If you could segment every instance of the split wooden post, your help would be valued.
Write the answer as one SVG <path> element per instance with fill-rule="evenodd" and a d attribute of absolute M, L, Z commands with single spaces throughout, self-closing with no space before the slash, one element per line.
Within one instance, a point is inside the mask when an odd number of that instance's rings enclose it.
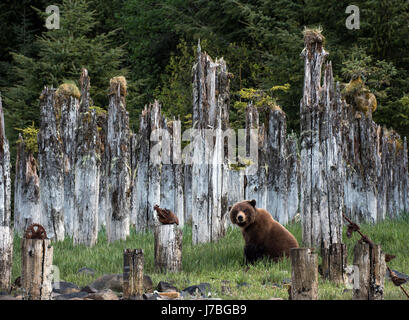
<path fill-rule="evenodd" d="M 290 250 L 292 270 L 291 291 L 290 296 L 291 300 L 318 300 L 318 255 L 309 248 L 294 248 Z"/>
<path fill-rule="evenodd" d="M 176 272 L 181 271 L 182 267 L 182 230 L 178 228 L 177 224 L 171 224 L 167 225 L 157 225 L 155 228 L 155 245 L 154 243 L 155 251 L 155 269 L 160 270 L 171 272 Z"/>
<path fill-rule="evenodd" d="M 0 292 L 4 291 L 9 292 L 11 285 L 12 258 L 13 250 L 13 229 L 8 226 L 0 226 Z"/>
<path fill-rule="evenodd" d="M 323 277 L 329 279 L 329 281 L 336 283 L 337 285 L 344 284 L 346 280 L 345 275 L 344 269 L 347 264 L 347 252 L 346 245 L 341 243 L 334 243 L 327 248 L 323 247 L 321 250 L 322 258 L 322 273 Z"/>
<path fill-rule="evenodd" d="M 22 271 L 21 276 L 22 280 L 23 296 L 23 300 L 50 300 L 52 292 L 52 276 L 53 248 L 51 245 L 51 240 L 47 239 L 42 240 L 40 239 L 22 239 Z"/>
<path fill-rule="evenodd" d="M 386 268 L 385 255 L 381 250 L 380 244 L 371 246 L 366 243 L 357 243 L 354 249 L 354 266 L 356 266 L 354 274 L 354 289 L 353 300 L 383 300 L 384 283 Z"/>
<path fill-rule="evenodd" d="M 123 299 L 129 299 L 133 297 L 141 297 L 143 293 L 144 264 L 144 254 L 142 249 L 125 249 L 124 254 L 124 259 L 123 282 Z"/>

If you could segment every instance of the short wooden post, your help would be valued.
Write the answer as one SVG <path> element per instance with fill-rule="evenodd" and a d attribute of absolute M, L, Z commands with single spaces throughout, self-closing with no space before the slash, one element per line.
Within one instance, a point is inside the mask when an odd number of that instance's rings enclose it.
<path fill-rule="evenodd" d="M 159 270 L 171 272 L 176 272 L 181 271 L 182 267 L 182 230 L 178 228 L 177 224 L 171 224 L 167 225 L 157 225 L 155 228 L 155 268 Z"/>
<path fill-rule="evenodd" d="M 346 276 L 344 270 L 347 264 L 347 252 L 346 245 L 341 243 L 336 243 L 329 245 L 329 247 L 321 249 L 322 259 L 322 273 L 323 277 L 328 279 L 338 285 L 344 284 L 346 280 Z"/>
<path fill-rule="evenodd" d="M 52 287 L 52 276 L 53 248 L 49 239 L 22 239 L 22 271 L 21 275 L 22 279 L 23 297 L 24 300 L 47 300 L 51 299 Z"/>
<path fill-rule="evenodd" d="M 379 245 L 375 245 L 371 246 L 366 243 L 358 243 L 354 248 L 354 266 L 356 266 L 354 274 L 354 289 L 353 300 L 383 300 L 384 280 L 386 272 L 386 267 L 385 256 Z"/>
<path fill-rule="evenodd" d="M 124 249 L 124 259 L 123 282 L 123 299 L 129 299 L 133 297 L 141 297 L 143 293 L 144 263 L 144 254 L 142 249 Z"/>
<path fill-rule="evenodd" d="M 318 256 L 309 248 L 293 248 L 290 252 L 291 258 L 292 272 L 291 291 L 290 296 L 291 300 L 318 300 Z"/>
<path fill-rule="evenodd" d="M 13 252 L 13 229 L 8 226 L 0 226 L 0 292 L 4 291 L 9 292 L 11 285 L 12 256 Z"/>

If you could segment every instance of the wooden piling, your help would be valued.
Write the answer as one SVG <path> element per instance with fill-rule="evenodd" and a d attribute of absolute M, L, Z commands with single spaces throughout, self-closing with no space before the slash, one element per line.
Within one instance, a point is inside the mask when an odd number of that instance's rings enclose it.
<path fill-rule="evenodd" d="M 49 239 L 22 239 L 22 267 L 21 274 L 23 293 L 23 300 L 50 300 L 52 291 L 52 272 L 53 252 L 53 248 Z"/>
<path fill-rule="evenodd" d="M 182 267 L 182 230 L 178 228 L 178 226 L 174 224 L 167 225 L 159 225 L 155 227 L 155 268 L 160 271 L 175 272 L 181 271 Z"/>
<path fill-rule="evenodd" d="M 385 254 L 381 251 L 381 247 L 377 245 L 372 246 L 366 243 L 357 243 L 354 249 L 354 262 L 355 268 L 353 298 L 355 300 L 383 300 L 384 285 L 384 281 L 386 270 Z"/>
<path fill-rule="evenodd" d="M 323 247 L 321 251 L 322 259 L 322 273 L 323 277 L 329 279 L 329 281 L 336 283 L 337 285 L 344 284 L 346 279 L 344 269 L 347 264 L 347 252 L 346 245 L 341 243 L 333 243 L 335 244 L 330 244 L 328 248 Z"/>
<path fill-rule="evenodd" d="M 318 256 L 309 248 L 294 248 L 290 250 L 292 270 L 291 291 L 290 296 L 291 300 L 318 300 Z"/>
<path fill-rule="evenodd" d="M 12 265 L 13 243 L 13 230 L 8 226 L 0 226 L 0 292 L 8 292 L 11 287 L 11 277 Z"/>
<path fill-rule="evenodd" d="M 142 249 L 125 249 L 124 254 L 124 259 L 123 282 L 123 298 L 128 299 L 137 297 L 141 297 L 143 293 L 144 261 L 144 254 Z"/>

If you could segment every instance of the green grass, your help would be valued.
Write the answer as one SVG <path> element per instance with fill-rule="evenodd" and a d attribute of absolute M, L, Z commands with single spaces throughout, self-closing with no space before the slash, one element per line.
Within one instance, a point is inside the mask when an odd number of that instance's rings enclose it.
<path fill-rule="evenodd" d="M 54 251 L 54 265 L 58 266 L 61 279 L 83 286 L 91 282 L 102 275 L 112 273 L 122 273 L 123 263 L 123 249 L 128 248 L 143 248 L 145 257 L 144 272 L 152 277 L 155 287 L 160 280 L 170 282 L 180 289 L 203 282 L 211 283 L 212 296 L 224 299 L 253 299 L 288 298 L 287 288 L 283 284 L 283 280 L 291 278 L 291 267 L 289 259 L 285 259 L 278 263 L 261 261 L 247 269 L 243 262 L 243 248 L 244 242 L 240 231 L 236 228 L 229 228 L 225 237 L 217 242 L 192 246 L 191 242 L 192 232 L 190 226 L 185 226 L 183 232 L 183 271 L 179 273 L 157 273 L 154 269 L 154 240 L 153 233 L 137 234 L 133 231 L 126 241 L 119 241 L 112 244 L 107 243 L 105 232 L 100 233 L 98 242 L 92 249 L 84 246 L 73 246 L 71 239 L 67 239 L 63 242 L 53 243 Z M 409 215 L 405 214 L 397 220 L 387 220 L 375 225 L 367 224 L 361 224 L 361 230 L 377 243 L 381 244 L 384 252 L 395 255 L 395 259 L 388 264 L 391 268 L 409 274 L 409 243 L 408 239 L 409 221 Z M 319 299 L 352 299 L 352 294 L 351 290 L 344 291 L 346 287 L 340 287 L 320 278 L 319 283 Z M 20 275 L 21 263 L 20 251 L 21 239 L 16 235 L 14 250 L 13 279 Z M 385 299 L 406 299 L 400 289 L 388 281 L 385 286 Z M 352 264 L 353 254 L 353 247 L 360 236 L 355 233 L 351 239 L 347 238 L 344 231 L 344 240 L 348 249 L 348 264 Z M 286 227 L 296 236 L 297 240 L 301 243 L 301 224 L 291 224 Z M 76 274 L 78 270 L 83 267 L 93 268 L 96 272 L 94 276 Z"/>

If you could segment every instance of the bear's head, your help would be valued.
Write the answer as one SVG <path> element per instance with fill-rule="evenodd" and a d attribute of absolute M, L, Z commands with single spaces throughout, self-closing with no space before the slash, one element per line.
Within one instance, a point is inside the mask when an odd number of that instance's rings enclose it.
<path fill-rule="evenodd" d="M 255 221 L 255 217 L 257 213 L 256 208 L 256 200 L 243 200 L 245 201 L 238 202 L 231 207 L 229 207 L 230 214 L 230 218 L 232 223 L 237 225 L 242 228 L 245 228 L 251 224 Z"/>

